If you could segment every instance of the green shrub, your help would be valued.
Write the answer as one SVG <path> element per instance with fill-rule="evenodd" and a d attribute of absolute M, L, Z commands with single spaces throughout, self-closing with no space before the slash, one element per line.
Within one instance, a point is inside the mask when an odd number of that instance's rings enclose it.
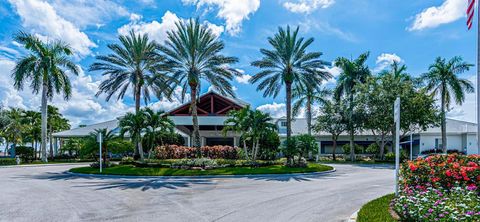
<path fill-rule="evenodd" d="M 378 154 L 380 150 L 380 146 L 376 143 L 374 143 L 370 144 L 366 149 L 365 152 L 368 154 Z"/>
<path fill-rule="evenodd" d="M 393 152 L 387 152 L 389 153 L 385 154 L 385 160 L 390 161 L 395 161 L 395 153 Z M 400 161 L 403 161 L 408 159 L 409 157 L 408 158 L 408 153 L 404 150 L 400 150 Z"/>
<path fill-rule="evenodd" d="M 360 145 L 356 144 L 354 144 L 355 155 L 356 154 L 363 154 L 364 152 L 364 147 Z M 350 144 L 348 143 L 342 146 L 343 153 L 346 155 L 350 155 Z"/>
<path fill-rule="evenodd" d="M 192 168 L 197 167 L 204 169 L 210 169 L 217 168 L 218 166 L 218 164 L 216 160 L 207 158 L 198 158 L 194 159 L 181 159 L 172 163 L 171 166 L 173 168 L 177 168 L 188 169 Z"/>
<path fill-rule="evenodd" d="M 133 164 L 135 161 L 133 157 L 123 157 L 120 162 L 120 164 L 126 165 L 127 164 Z"/>
<path fill-rule="evenodd" d="M 102 168 L 107 168 L 117 165 L 110 162 L 111 161 L 103 162 L 102 160 Z M 95 168 L 100 168 L 100 164 L 97 160 L 96 162 L 90 164 L 90 167 Z"/>
<path fill-rule="evenodd" d="M 0 158 L 0 165 L 16 165 L 17 163 L 16 164 L 16 159 L 14 158 Z"/>
<path fill-rule="evenodd" d="M 267 133 L 260 139 L 259 144 L 259 159 L 264 160 L 275 160 L 279 152 L 280 141 L 280 137 L 276 131 L 270 131 Z"/>
<path fill-rule="evenodd" d="M 33 161 L 34 159 L 34 153 L 35 153 L 33 148 L 32 147 L 24 146 L 16 146 L 15 148 L 15 152 L 18 157 L 23 161 L 21 162 L 25 162 L 29 163 Z"/>

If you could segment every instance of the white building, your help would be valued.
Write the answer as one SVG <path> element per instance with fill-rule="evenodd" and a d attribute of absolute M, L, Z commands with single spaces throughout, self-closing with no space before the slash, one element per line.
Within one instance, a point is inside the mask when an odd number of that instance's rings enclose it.
<path fill-rule="evenodd" d="M 226 114 L 231 110 L 237 110 L 247 106 L 247 102 L 220 95 L 214 91 L 210 91 L 200 97 L 198 103 L 198 120 L 200 128 L 201 145 L 231 145 L 238 146 L 240 135 L 235 133 L 231 133 L 223 134 L 224 122 L 227 118 Z M 447 148 L 463 151 L 469 154 L 474 154 L 479 153 L 476 138 L 476 124 L 452 119 L 447 119 Z M 413 156 L 417 155 L 422 151 L 441 147 L 441 131 L 439 127 L 435 127 L 427 130 L 415 133 L 402 139 L 402 147 L 409 150 L 411 144 Z M 191 137 L 193 129 L 192 125 L 192 117 L 189 110 L 190 103 L 186 103 L 165 113 L 175 123 L 176 127 L 175 131 L 185 138 L 185 145 L 189 146 L 192 144 Z M 100 129 L 107 128 L 108 130 L 119 131 L 118 126 L 118 119 L 86 126 L 52 134 L 55 139 L 66 139 L 74 137 L 83 137 L 87 136 L 96 129 Z M 332 153 L 332 142 L 331 135 L 324 132 L 314 134 L 317 138 L 320 150 L 322 154 L 328 154 Z M 292 123 L 292 135 L 307 134 L 307 126 L 305 118 L 296 118 Z M 376 141 L 374 135 L 367 131 L 355 135 L 355 143 L 366 146 Z M 285 139 L 286 135 L 286 121 L 284 118 L 274 119 L 277 124 L 280 137 Z M 337 148 L 337 154 L 342 152 L 341 146 L 349 142 L 349 137 L 346 132 L 338 137 Z"/>

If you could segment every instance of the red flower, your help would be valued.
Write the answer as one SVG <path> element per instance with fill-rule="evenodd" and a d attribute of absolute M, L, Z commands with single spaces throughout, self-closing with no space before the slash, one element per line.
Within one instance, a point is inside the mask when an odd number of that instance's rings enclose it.
<path fill-rule="evenodd" d="M 433 179 L 432 177 L 432 182 L 435 183 L 441 180 L 440 179 L 439 177 L 434 177 Z"/>
<path fill-rule="evenodd" d="M 451 177 L 452 175 L 451 171 L 449 170 L 448 170 L 445 172 L 446 176 Z"/>
<path fill-rule="evenodd" d="M 415 171 L 417 168 L 414 164 L 411 163 L 410 162 L 409 167 L 411 171 Z"/>

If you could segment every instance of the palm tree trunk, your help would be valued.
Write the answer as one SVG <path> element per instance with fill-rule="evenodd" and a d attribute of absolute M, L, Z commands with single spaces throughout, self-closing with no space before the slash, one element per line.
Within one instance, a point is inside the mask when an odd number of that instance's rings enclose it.
<path fill-rule="evenodd" d="M 54 157 L 53 144 L 52 134 L 52 130 L 51 128 L 49 134 L 48 132 L 49 136 L 48 135 L 49 139 L 49 151 L 50 155 L 49 153 L 50 158 L 53 158 Z"/>
<path fill-rule="evenodd" d="M 291 82 L 286 82 L 286 112 L 287 118 L 286 116 L 287 122 L 287 141 L 291 136 L 291 132 L 292 134 L 291 127 L 291 117 L 292 119 L 291 112 L 291 103 L 292 97 L 291 86 Z"/>
<path fill-rule="evenodd" d="M 141 137 L 140 133 L 139 136 L 137 145 L 138 147 L 138 151 L 140 155 L 140 159 L 143 163 L 144 159 L 144 156 L 142 144 Z"/>
<path fill-rule="evenodd" d="M 339 136 L 333 135 L 332 136 L 333 146 L 332 157 L 333 161 L 336 161 L 336 155 L 337 141 L 337 137 Z"/>
<path fill-rule="evenodd" d="M 443 91 L 442 89 L 441 102 L 441 126 L 442 144 L 442 149 L 443 153 L 447 153 L 447 145 L 446 128 L 446 124 L 445 99 L 445 92 L 446 94 L 445 87 Z"/>
<path fill-rule="evenodd" d="M 312 102 L 310 96 L 308 96 L 307 99 L 307 108 L 306 113 L 307 121 L 307 125 L 308 135 L 309 135 L 313 134 L 310 132 L 312 131 L 311 129 L 312 123 L 311 125 L 312 119 L 312 104 L 311 104 Z"/>
<path fill-rule="evenodd" d="M 247 160 L 250 159 L 248 153 L 247 146 L 246 145 L 246 141 L 244 138 L 243 143 L 244 154 Z"/>
<path fill-rule="evenodd" d="M 201 145 L 199 129 L 198 121 L 197 104 L 196 98 L 197 96 L 197 84 L 190 84 L 191 94 L 191 109 L 193 125 L 193 131 L 192 135 L 193 143 L 194 146 L 197 150 L 197 157 L 202 157 L 201 148 L 200 150 Z"/>
<path fill-rule="evenodd" d="M 355 149 L 354 138 L 354 134 L 353 115 L 353 94 L 351 91 L 349 97 L 350 102 L 349 107 L 349 117 L 350 143 L 350 158 L 352 162 L 355 161 L 355 152 L 354 147 Z"/>
<path fill-rule="evenodd" d="M 47 155 L 47 151 L 46 147 L 47 143 L 47 86 L 45 82 L 43 84 L 42 94 L 41 109 L 41 154 L 42 162 L 48 162 Z"/>
<path fill-rule="evenodd" d="M 6 144 L 5 149 L 4 156 L 7 156 L 8 150 L 8 148 L 9 142 L 6 138 L 5 143 Z"/>
<path fill-rule="evenodd" d="M 135 93 L 134 91 L 135 100 L 135 113 L 138 114 L 140 110 L 140 105 L 141 89 L 138 83 L 137 84 L 135 87 Z M 137 157 L 138 159 L 138 155 L 143 156 L 143 155 L 139 150 L 140 148 L 137 142 L 137 144 L 134 151 L 134 157 Z M 138 133 L 140 133 L 139 131 Z"/>

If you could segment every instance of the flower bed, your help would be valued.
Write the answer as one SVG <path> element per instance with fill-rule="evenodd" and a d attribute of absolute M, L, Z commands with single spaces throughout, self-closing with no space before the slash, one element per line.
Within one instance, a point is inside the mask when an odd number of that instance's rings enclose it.
<path fill-rule="evenodd" d="M 474 155 L 468 156 L 453 154 L 448 155 L 440 155 L 430 156 L 424 159 L 420 158 L 414 161 L 408 161 L 402 165 L 400 173 L 401 178 L 399 195 L 392 203 L 392 207 L 399 215 L 402 221 L 480 221 L 480 189 L 478 188 L 480 183 L 480 155 Z"/>
<path fill-rule="evenodd" d="M 196 148 L 192 147 L 173 145 L 167 145 L 163 146 L 155 147 L 155 157 L 159 159 L 173 159 L 194 158 L 197 156 L 197 152 Z M 202 156 L 206 158 L 215 159 L 239 159 L 239 149 L 229 146 L 204 146 L 200 148 L 203 155 Z"/>
<path fill-rule="evenodd" d="M 129 162 L 125 161 L 120 163 L 125 165 L 132 164 L 138 167 L 163 168 L 188 169 L 213 169 L 217 168 L 238 167 L 262 167 L 276 165 L 284 165 L 286 159 L 272 160 L 260 160 L 254 161 L 246 160 L 224 159 L 195 158 L 189 159 L 175 159 L 153 160 L 147 160 L 144 162 Z"/>

